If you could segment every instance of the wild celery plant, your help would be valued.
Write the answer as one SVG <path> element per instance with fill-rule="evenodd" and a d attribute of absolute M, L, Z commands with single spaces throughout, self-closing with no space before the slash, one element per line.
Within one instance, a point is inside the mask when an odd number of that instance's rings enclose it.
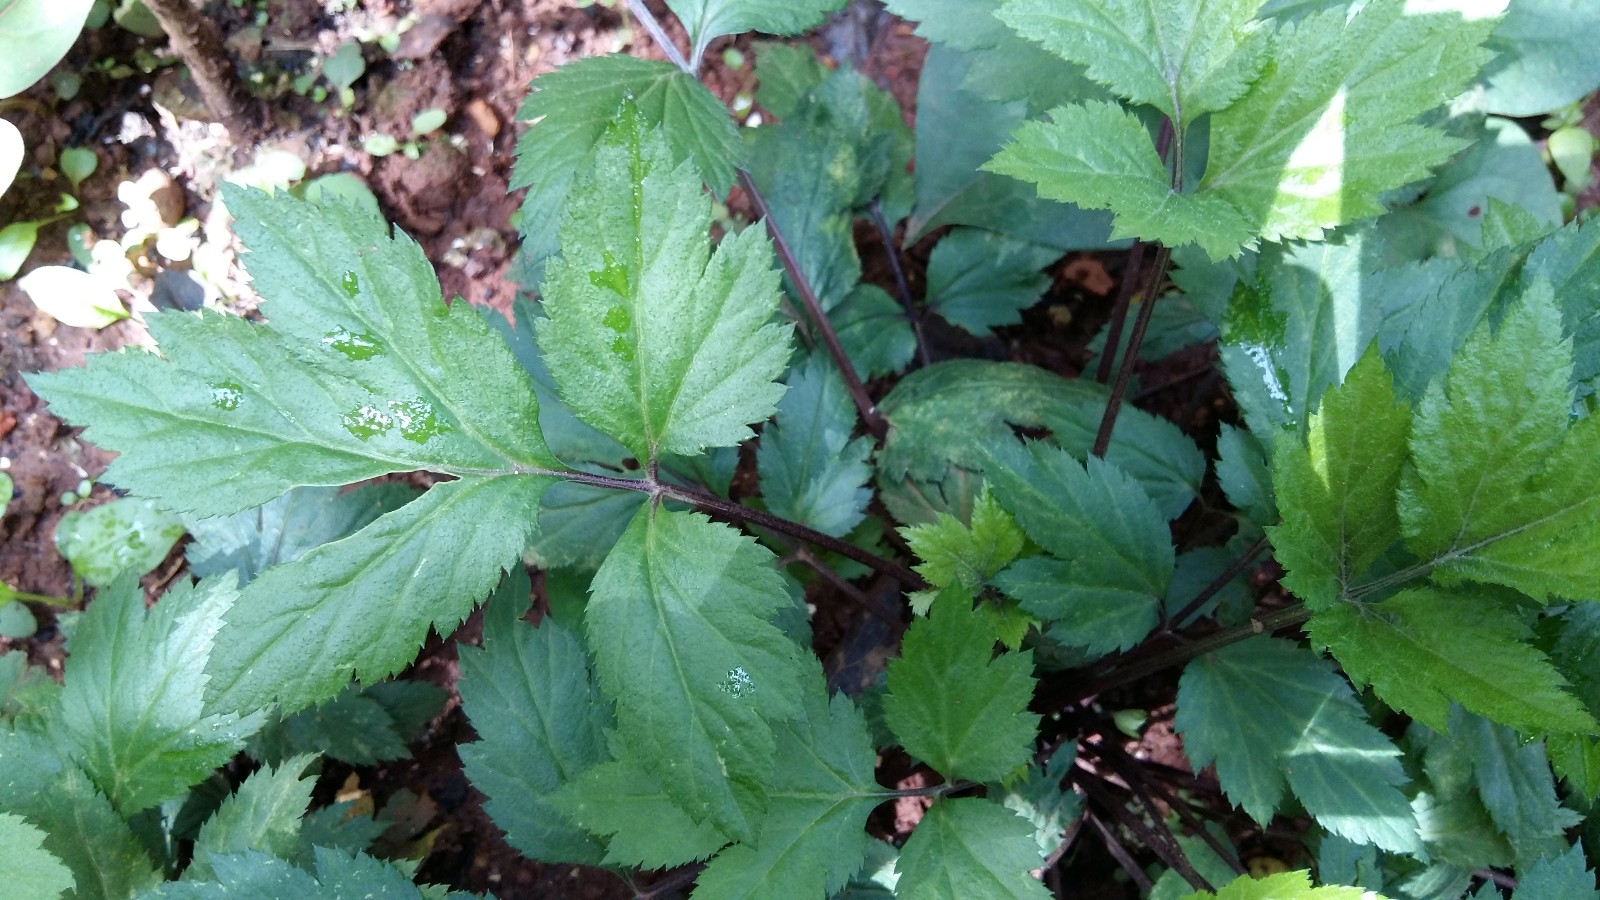
<path fill-rule="evenodd" d="M 42 702 L 0 739 L 0 825 L 25 857 L 88 896 L 151 889 L 177 866 L 135 839 L 264 724 L 398 672 L 431 628 L 447 634 L 489 593 L 482 649 L 462 650 L 460 697 L 481 739 L 461 753 L 510 844 L 537 860 L 676 871 L 695 897 L 1035 897 L 1079 830 L 1097 835 L 1152 897 L 1455 898 L 1488 866 L 1517 870 L 1516 900 L 1594 896 L 1583 848 L 1567 836 L 1600 793 L 1600 686 L 1588 662 L 1600 639 L 1600 434 L 1593 423 L 1600 227 L 1561 224 L 1550 178 L 1495 99 L 1536 66 L 1518 31 L 1539 4 L 1448 3 L 1222 0 L 891 0 L 930 42 L 913 132 L 887 94 L 845 65 L 832 70 L 803 47 L 761 45 L 757 102 L 780 122 L 740 130 L 694 74 L 710 40 L 749 29 L 793 35 L 839 4 L 668 0 L 693 44 L 685 57 L 641 3 L 630 6 L 671 61 L 610 56 L 573 62 L 535 82 L 517 168 L 526 195 L 524 261 L 541 297 L 507 322 L 443 300 L 418 246 L 359 208 L 226 190 L 266 320 L 166 312 L 149 321 L 160 353 L 124 352 L 29 381 L 55 411 L 119 454 L 104 479 L 205 524 L 296 493 L 419 469 L 439 479 L 419 496 L 392 496 L 238 586 L 226 574 L 172 592 L 146 617 L 113 591 L 90 607 L 55 714 Z M 981 337 L 1015 321 L 1049 284 L 1038 271 L 1065 252 L 1131 239 L 1130 270 L 1092 381 L 1009 362 L 932 358 L 919 326 L 932 315 Z M 1174 719 L 1188 755 L 1255 824 L 1293 815 L 1306 831 L 1298 870 L 1251 878 L 1227 840 L 1145 765 L 1128 754 L 1096 696 L 1182 664 Z M 255 818 L 222 808 L 275 841 L 197 836 L 192 867 L 160 896 L 214 896 L 230 886 L 390 884 L 398 872 L 283 818 Z M 812 649 L 799 575 L 854 596 L 903 594 L 913 615 L 881 682 L 859 700 L 831 691 Z M 1212 458 L 1177 426 L 1125 404 L 1136 359 L 1215 340 L 1244 427 L 1223 426 Z M 914 241 L 936 235 L 922 298 L 862 283 L 855 219 Z M 127 705 L 104 694 L 142 654 L 118 653 L 112 614 L 174 651 L 171 674 Z M 1170 527 L 1213 483 L 1232 505 L 1232 534 L 1219 546 L 1173 546 Z M 910 794 L 932 804 L 898 852 L 863 829 L 877 804 Z M 876 781 L 877 750 L 895 744 L 940 777 L 936 787 L 892 792 Z M 737 183 L 763 219 L 711 242 L 712 200 Z M 1258 604 L 1241 577 L 1269 546 L 1294 598 Z M 728 500 L 739 453 L 759 423 L 759 504 Z M 528 626 L 526 559 L 546 569 L 550 613 Z M 83 853 L 88 812 L 111 839 Z M 301 760 L 241 786 L 299 778 Z M 57 781 L 74 787 L 54 806 L 42 792 Z M 920 562 L 897 560 L 890 526 Z"/>

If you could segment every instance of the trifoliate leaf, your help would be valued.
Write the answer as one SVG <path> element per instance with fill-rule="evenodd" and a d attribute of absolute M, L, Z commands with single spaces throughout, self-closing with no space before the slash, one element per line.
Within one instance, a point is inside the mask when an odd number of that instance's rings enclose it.
<path fill-rule="evenodd" d="M 1224 792 L 1258 822 L 1266 824 L 1279 809 L 1286 783 L 1304 807 L 1323 827 L 1356 843 L 1371 844 L 1392 852 L 1415 853 L 1422 849 L 1407 797 L 1398 789 L 1406 780 L 1395 745 L 1367 720 L 1349 685 L 1326 660 L 1288 641 L 1259 636 L 1200 657 L 1186 667 L 1180 683 L 1175 723 L 1183 738 L 1186 752 L 1197 770 L 1214 763 Z"/>
<path fill-rule="evenodd" d="M 867 438 L 850 438 L 856 419 L 856 410 L 841 376 L 824 357 L 812 356 L 792 370 L 788 379 L 788 391 L 779 403 L 776 419 L 763 429 L 757 460 L 763 498 L 769 511 L 836 537 L 846 535 L 862 521 L 872 492 L 865 486 L 873 473 L 866 461 L 872 449 Z"/>
<path fill-rule="evenodd" d="M 1054 558 L 1023 560 L 998 576 L 997 585 L 1035 616 L 1068 624 L 1091 651 L 1105 652 L 1137 642 L 1156 623 L 1175 562 L 1167 521 L 1135 482 L 1100 458 L 1091 458 L 1086 467 L 1066 452 L 1037 442 L 1025 448 L 1013 444 L 994 447 L 984 474 L 995 496 L 1030 537 Z M 1123 622 L 1124 627 L 1106 628 L 1108 618 Z"/>
<path fill-rule="evenodd" d="M 1445 730 L 1451 701 L 1491 720 L 1527 733 L 1600 731 L 1593 717 L 1563 688 L 1566 682 L 1544 654 L 1521 640 L 1527 630 L 1515 615 L 1497 605 L 1492 595 L 1456 594 L 1429 586 L 1408 589 L 1378 603 L 1342 603 L 1313 615 L 1308 629 L 1314 642 L 1328 647 L 1357 686 L 1370 684 L 1383 701 L 1437 730 Z"/>
<path fill-rule="evenodd" d="M 1275 443 L 1272 487 L 1282 505 L 1284 524 L 1268 529 L 1278 559 L 1288 572 L 1282 583 L 1314 609 L 1326 608 L 1344 595 L 1347 589 L 1400 538 L 1400 523 L 1395 508 L 1395 492 L 1399 484 L 1411 419 L 1410 410 L 1396 403 L 1391 382 L 1374 345 L 1349 374 L 1344 384 L 1324 395 L 1321 408 L 1310 417 L 1307 447 L 1286 438 Z"/>
<path fill-rule="evenodd" d="M 952 515 L 942 514 L 933 522 L 901 529 L 901 533 L 915 554 L 925 562 L 914 567 L 916 572 L 937 588 L 958 587 L 971 597 L 1023 552 L 1026 537 L 1016 523 L 986 489 L 980 492 L 973 506 L 970 528 Z"/>
<path fill-rule="evenodd" d="M 138 580 L 129 574 L 99 594 L 86 611 L 72 643 L 72 663 L 67 669 L 59 716 L 54 723 L 74 758 L 119 811 L 128 816 L 184 792 L 241 749 L 245 738 L 261 724 L 260 716 L 206 715 L 202 708 L 205 669 L 224 616 L 241 597 L 231 575 L 193 585 L 174 585 L 147 614 Z"/>
<path fill-rule="evenodd" d="M 609 838 L 603 863 L 650 868 L 666 868 L 707 858 L 730 841 L 708 821 L 697 821 L 667 794 L 659 778 L 646 770 L 635 757 L 628 757 L 592 766 L 549 797 L 549 805 L 589 832 Z"/>
<path fill-rule="evenodd" d="M 1267 34 L 1252 20 L 1261 0 L 1114 0 L 1105 3 L 1100 0 L 1005 0 L 997 16 L 1018 33 L 1066 59 L 1086 66 L 1088 76 L 1120 95 L 1160 109 L 1181 129 L 1205 113 L 1221 110 L 1241 95 L 1266 62 Z"/>
<path fill-rule="evenodd" d="M 820 23 L 826 14 L 843 6 L 846 0 L 669 0 L 668 5 L 688 29 L 694 47 L 690 59 L 697 62 L 710 41 L 719 36 L 754 31 L 780 35 L 798 34 Z"/>
<path fill-rule="evenodd" d="M 511 188 L 530 187 L 522 206 L 525 251 L 541 258 L 556 250 L 556 233 L 571 190 L 580 175 L 590 168 L 595 148 L 625 100 L 629 100 L 650 124 L 665 128 L 673 162 L 692 161 L 696 173 L 720 195 L 727 191 L 744 156 L 738 132 L 722 103 L 705 86 L 670 63 L 615 55 L 574 60 L 536 79 L 532 90 L 518 112 L 518 119 L 536 121 L 518 141 Z"/>
<path fill-rule="evenodd" d="M 902 850 L 896 865 L 900 877 L 895 895 L 933 900 L 968 900 L 972 898 L 1043 900 L 1051 895 L 1029 872 L 1043 865 L 1028 822 L 1001 806 L 980 798 L 937 801 L 919 823 Z"/>
<path fill-rule="evenodd" d="M 1410 121 L 1455 94 L 1492 55 L 1479 46 L 1496 24 L 1492 17 L 1467 19 L 1458 12 L 1413 10 L 1402 0 L 1374 0 L 1353 13 L 1339 7 L 1310 15 L 1276 31 L 1269 65 L 1240 99 L 1211 116 L 1209 162 L 1198 192 L 1230 203 L 1255 234 L 1270 240 L 1319 237 L 1325 229 L 1384 212 L 1381 194 L 1424 177 L 1463 145 L 1438 131 Z"/>
<path fill-rule="evenodd" d="M 1520 868 L 1513 900 L 1600 900 L 1600 892 L 1595 891 L 1596 875 L 1588 867 L 1581 842 L 1556 856 L 1542 858 L 1529 865 Z"/>
<path fill-rule="evenodd" d="M 459 690 L 463 707 L 481 740 L 459 747 L 467 778 L 486 796 L 485 810 L 506 835 L 506 841 L 529 858 L 552 862 L 597 864 L 603 855 L 600 844 L 556 814 L 548 796 L 590 767 L 608 759 L 603 732 L 613 723 L 610 711 L 588 673 L 589 661 L 579 637 L 549 617 L 536 629 L 520 622 L 531 587 L 527 574 L 519 565 L 508 575 L 493 597 L 485 614 L 483 650 L 461 649 Z"/>
<path fill-rule="evenodd" d="M 255 509 L 220 517 L 185 516 L 184 525 L 194 539 L 183 549 L 191 572 L 202 577 L 233 569 L 242 585 L 270 566 L 297 559 L 311 549 L 354 533 L 385 513 L 398 508 L 418 496 L 413 488 L 397 484 L 362 485 L 352 489 L 308 487 L 292 489 L 281 497 Z"/>
<path fill-rule="evenodd" d="M 777 281 L 768 244 L 760 229 L 751 228 L 724 240 L 708 258 L 710 202 L 686 166 L 672 167 L 663 137 L 626 109 L 597 149 L 594 170 L 575 188 L 562 229 L 562 256 L 549 264 L 544 289 L 546 318 L 536 324 L 539 341 L 563 398 L 583 419 L 622 443 L 641 461 L 654 461 L 663 453 L 695 455 L 708 446 L 734 446 L 752 434 L 747 424 L 768 418 L 784 389 L 774 381 L 789 360 L 789 328 L 769 323 L 778 303 Z"/>
<path fill-rule="evenodd" d="M 247 777 L 235 793 L 226 798 L 216 812 L 203 825 L 195 841 L 193 862 L 185 872 L 186 880 L 205 881 L 215 874 L 210 862 L 212 855 L 256 850 L 266 852 L 282 860 L 293 860 L 300 846 L 301 819 L 310 801 L 316 777 L 302 777 L 314 757 L 303 755 L 287 760 L 275 770 L 269 767 L 261 769 Z"/>
<path fill-rule="evenodd" d="M 775 749 L 771 723 L 799 714 L 802 677 L 797 646 L 767 620 L 791 602 L 781 579 L 771 567 L 771 554 L 735 531 L 698 515 L 650 507 L 641 510 L 596 573 L 586 614 L 586 635 L 604 693 L 616 699 L 620 735 L 661 778 L 668 795 L 697 820 L 708 820 L 732 838 L 748 839 L 758 824 L 750 816 L 771 774 Z"/>
<path fill-rule="evenodd" d="M 1095 101 L 1086 105 L 1058 107 L 1050 113 L 1050 122 L 1031 121 L 1014 131 L 1013 140 L 982 168 L 1035 184 L 1041 197 L 1075 204 L 1086 209 L 1111 209 L 1114 213 L 1112 239 L 1131 237 L 1177 246 L 1197 242 L 1214 261 L 1234 255 L 1257 233 L 1235 207 L 1217 195 L 1176 193 L 1148 130 L 1139 119 L 1112 103 Z"/>
<path fill-rule="evenodd" d="M 54 898 L 74 887 L 73 874 L 62 861 L 40 845 L 48 835 L 19 816 L 0 812 L 0 877 L 11 891 L 20 897 Z"/>
<path fill-rule="evenodd" d="M 909 754 L 928 763 L 948 779 L 998 780 L 1029 761 L 1039 718 L 1026 710 L 1034 688 L 1031 651 L 993 655 L 994 632 L 968 604 L 935 603 L 928 616 L 915 620 L 903 638 L 900 658 L 889 662 L 887 680 L 890 693 L 884 700 L 885 722 Z"/>
<path fill-rule="evenodd" d="M 176 511 L 208 515 L 230 514 L 268 502 L 295 486 L 344 484 L 400 471 L 481 472 L 557 466 L 538 433 L 536 401 L 521 367 L 466 303 L 447 308 L 421 248 L 402 235 L 391 238 L 386 223 L 350 205 L 318 206 L 291 198 L 225 187 L 224 195 L 235 216 L 268 323 L 263 325 L 228 316 L 171 312 L 150 317 L 148 324 L 164 355 L 133 351 L 95 356 L 87 368 L 35 376 L 29 380 L 60 416 L 91 423 L 90 440 L 120 453 L 103 478 Z"/>
<path fill-rule="evenodd" d="M 314 549 L 295 562 L 274 567 L 251 581 L 227 616 L 209 667 L 208 709 L 257 709 L 275 700 L 290 712 L 339 694 L 354 673 L 370 682 L 395 673 L 413 659 L 431 626 L 447 634 L 499 580 L 502 567 L 519 561 L 540 495 L 550 480 L 537 475 L 464 479 L 434 485 L 418 499 L 383 516 L 351 537 Z"/>
<path fill-rule="evenodd" d="M 1444 380 L 1431 387 L 1418 406 L 1411 444 L 1411 463 L 1401 487 L 1399 510 L 1408 546 L 1434 569 L 1435 577 L 1447 583 L 1470 579 L 1507 585 L 1542 600 L 1551 595 L 1590 599 L 1600 578 L 1600 557 L 1591 552 L 1600 536 L 1600 423 L 1589 417 L 1569 428 L 1571 351 L 1548 287 L 1540 281 L 1510 310 L 1496 333 L 1483 325 L 1458 354 Z"/>
<path fill-rule="evenodd" d="M 1451 738 L 1462 743 L 1470 755 L 1477 790 L 1495 826 L 1506 836 L 1520 864 L 1561 853 L 1567 847 L 1564 831 L 1580 822 L 1582 817 L 1561 805 L 1543 742 L 1525 740 L 1512 729 L 1458 709 L 1453 710 L 1450 719 Z"/>
<path fill-rule="evenodd" d="M 1268 875 L 1260 879 L 1245 874 L 1215 892 L 1201 891 L 1188 895 L 1184 900 L 1383 900 L 1382 896 L 1361 888 L 1335 885 L 1313 886 L 1309 871 L 1291 871 Z"/>
<path fill-rule="evenodd" d="M 988 336 L 994 326 L 1015 324 L 1021 321 L 1020 311 L 1036 303 L 1051 282 L 1040 270 L 1059 256 L 1055 250 L 980 229 L 955 228 L 936 244 L 928 260 L 925 306 L 945 319 L 979 337 Z"/>
<path fill-rule="evenodd" d="M 863 715 L 842 693 L 829 700 L 821 672 L 813 665 L 803 689 L 804 715 L 773 727 L 779 750 L 766 786 L 767 806 L 754 841 L 728 848 L 711 861 L 699 878 L 694 895 L 698 900 L 830 896 L 860 869 L 871 839 L 864 829 L 867 816 L 885 797 L 874 777 L 875 755 Z"/>

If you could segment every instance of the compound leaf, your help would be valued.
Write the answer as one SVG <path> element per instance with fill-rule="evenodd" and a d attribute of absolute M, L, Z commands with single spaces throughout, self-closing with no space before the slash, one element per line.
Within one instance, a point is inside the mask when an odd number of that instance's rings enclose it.
<path fill-rule="evenodd" d="M 1372 844 L 1392 852 L 1415 853 L 1422 849 L 1408 799 L 1397 787 L 1407 779 L 1399 761 L 1400 752 L 1385 735 L 1368 722 L 1348 683 L 1324 659 L 1287 641 L 1260 636 L 1202 656 L 1187 666 L 1180 682 L 1175 724 L 1182 734 L 1186 751 L 1197 770 L 1215 762 L 1223 791 L 1257 821 L 1266 824 L 1280 807 L 1285 783 L 1321 826 L 1358 844 Z"/>
<path fill-rule="evenodd" d="M 1292 871 L 1273 874 L 1260 878 L 1244 874 L 1215 892 L 1201 891 L 1187 895 L 1183 900 L 1359 900 L 1383 900 L 1379 895 L 1363 888 L 1337 885 L 1313 886 L 1309 871 Z"/>
<path fill-rule="evenodd" d="M 1491 596 L 1469 596 L 1425 586 L 1408 589 L 1378 603 L 1342 603 L 1313 615 L 1309 628 L 1313 641 L 1329 648 L 1356 685 L 1370 684 L 1383 701 L 1440 732 L 1445 730 L 1451 701 L 1493 721 L 1529 733 L 1597 731 L 1596 721 L 1564 688 L 1566 682 L 1544 654 L 1520 639 L 1527 631 L 1515 615 L 1496 604 Z"/>
<path fill-rule="evenodd" d="M 1006 0 L 996 16 L 1018 32 L 1065 59 L 1084 65 L 1088 76 L 1120 95 L 1160 109 L 1181 128 L 1205 113 L 1221 110 L 1242 94 L 1266 62 L 1267 34 L 1252 20 L 1262 0 L 1067 0 Z"/>
<path fill-rule="evenodd" d="M 775 749 L 771 723 L 799 714 L 802 677 L 797 646 L 768 620 L 790 602 L 780 576 L 771 566 L 771 554 L 735 531 L 698 515 L 648 507 L 641 509 L 595 575 L 585 616 L 586 636 L 604 692 L 617 701 L 619 731 L 625 743 L 657 770 L 667 794 L 697 821 L 706 820 L 731 837 L 746 839 L 756 828 L 749 809 L 759 809 L 760 788 L 770 780 Z"/>
<path fill-rule="evenodd" d="M 1595 890 L 1596 874 L 1588 868 L 1581 842 L 1553 858 L 1543 857 L 1519 870 L 1517 884 L 1512 900 L 1600 900 L 1600 891 Z"/>
<path fill-rule="evenodd" d="M 209 667 L 207 694 L 210 709 L 257 709 L 275 700 L 289 711 L 335 696 L 346 687 L 353 671 L 370 682 L 394 673 L 412 660 L 431 626 L 447 634 L 499 580 L 502 567 L 520 560 L 542 492 L 552 479 L 541 476 L 510 476 L 495 478 L 466 478 L 434 485 L 418 499 L 381 517 L 353 536 L 314 549 L 295 562 L 274 567 L 251 581 L 227 616 Z"/>
<path fill-rule="evenodd" d="M 1093 101 L 1085 105 L 1063 106 L 1050 111 L 1050 121 L 1029 121 L 1014 131 L 1013 140 L 982 168 L 1036 184 L 1040 197 L 1072 203 L 1087 209 L 1111 209 L 1114 213 L 1112 239 L 1134 237 L 1175 246 L 1197 242 L 1214 261 L 1234 255 L 1256 234 L 1251 224 L 1224 198 L 1203 193 L 1187 194 L 1175 192 L 1145 124 L 1113 103 Z"/>
<path fill-rule="evenodd" d="M 1022 553 L 1027 537 L 986 488 L 978 494 L 973 506 L 970 527 L 949 514 L 940 514 L 933 522 L 903 528 L 901 532 L 914 553 L 924 561 L 914 570 L 936 588 L 958 587 L 971 596 Z"/>
<path fill-rule="evenodd" d="M 901 851 L 896 867 L 900 875 L 895 895 L 933 900 L 964 900 L 975 897 L 1023 900 L 1043 900 L 1051 894 L 1028 873 L 1043 863 L 1033 836 L 1033 825 L 1006 808 L 982 799 L 939 800 L 923 817 Z"/>
<path fill-rule="evenodd" d="M 0 812 L 0 861 L 0 877 L 17 896 L 53 898 L 74 887 L 74 880 L 71 870 L 57 857 L 41 845 L 48 835 L 19 816 Z"/>
<path fill-rule="evenodd" d="M 1561 805 L 1543 741 L 1526 741 L 1512 729 L 1458 709 L 1453 710 L 1450 721 L 1452 739 L 1462 743 L 1470 755 L 1477 792 L 1496 827 L 1506 837 L 1520 864 L 1561 853 L 1566 847 L 1565 830 L 1579 823 L 1582 817 Z"/>
<path fill-rule="evenodd" d="M 588 672 L 590 662 L 579 637 L 549 616 L 535 629 L 520 622 L 532 586 L 524 569 L 518 565 L 496 591 L 485 614 L 482 650 L 461 649 L 459 690 L 463 708 L 481 740 L 459 747 L 466 776 L 488 799 L 484 807 L 512 845 L 531 859 L 596 865 L 602 858 L 602 846 L 559 816 L 548 798 L 553 792 L 608 757 L 603 732 L 613 723 L 609 710 Z"/>
<path fill-rule="evenodd" d="M 668 5 L 688 29 L 694 47 L 690 60 L 698 60 L 711 40 L 719 36 L 754 31 L 780 35 L 796 35 L 820 23 L 826 14 L 842 7 L 847 0 L 668 0 Z"/>
<path fill-rule="evenodd" d="M 1395 504 L 1411 421 L 1410 411 L 1396 402 L 1392 384 L 1374 345 L 1349 373 L 1344 384 L 1324 395 L 1320 409 L 1310 417 L 1306 447 L 1286 438 L 1274 443 L 1273 487 L 1283 512 L 1283 524 L 1268 529 L 1276 555 L 1288 572 L 1282 583 L 1316 610 L 1330 605 L 1400 538 L 1400 524 Z"/>
<path fill-rule="evenodd" d="M 301 819 L 310 803 L 315 777 L 303 777 L 314 756 L 302 755 L 287 760 L 277 768 L 265 767 L 247 777 L 235 793 L 227 797 L 201 828 L 195 841 L 193 862 L 185 871 L 186 880 L 208 881 L 215 873 L 209 861 L 213 855 L 255 850 L 267 852 L 281 860 L 293 860 L 301 846 Z"/>
<path fill-rule="evenodd" d="M 313 898 L 372 897 L 387 900 L 423 900 L 425 894 L 406 871 L 396 864 L 364 854 L 316 846 L 314 850 L 315 874 L 290 862 L 253 850 L 227 854 L 211 854 L 210 861 L 214 874 L 213 880 L 202 882 L 170 882 L 141 897 L 147 900 L 227 900 L 243 896 L 286 900 L 290 898 Z"/>
<path fill-rule="evenodd" d="M 712 823 L 694 818 L 666 792 L 660 779 L 644 768 L 634 756 L 624 755 L 619 759 L 594 765 L 550 796 L 550 805 L 588 831 L 609 838 L 603 863 L 651 868 L 666 868 L 708 858 L 729 841 Z"/>
<path fill-rule="evenodd" d="M 933 604 L 928 616 L 915 620 L 903 638 L 900 658 L 889 662 L 887 680 L 890 693 L 883 701 L 885 722 L 907 752 L 932 766 L 949 779 L 998 780 L 1029 762 L 1039 718 L 1026 710 L 1034 688 L 1031 651 L 993 655 L 994 629 L 967 603 L 943 602 Z"/>
<path fill-rule="evenodd" d="M 204 669 L 212 652 L 223 617 L 240 595 L 232 576 L 171 588 L 147 614 L 136 576 L 126 574 L 91 603 L 73 640 L 73 653 L 53 728 L 88 775 L 118 810 L 128 816 L 182 793 L 241 749 L 246 737 L 262 724 L 259 716 L 207 715 L 203 709 Z"/>
<path fill-rule="evenodd" d="M 955 228 L 935 245 L 928 262 L 925 305 L 944 319 L 981 338 L 990 335 L 993 327 L 1020 323 L 1020 311 L 1034 305 L 1049 286 L 1050 278 L 1040 271 L 1059 256 L 1056 250 L 982 229 Z"/>
<path fill-rule="evenodd" d="M 648 128 L 637 112 L 624 110 L 597 149 L 594 171 L 573 191 L 561 232 L 562 256 L 549 262 L 544 290 L 546 318 L 536 324 L 539 343 L 563 398 L 581 418 L 623 443 L 641 462 L 664 454 L 697 455 L 707 446 L 734 446 L 753 434 L 747 424 L 768 418 L 784 389 L 774 381 L 788 362 L 790 328 L 769 322 L 780 298 L 770 248 L 760 228 L 749 228 L 723 241 L 707 259 L 712 202 L 685 165 L 674 167 L 660 132 Z"/>
<path fill-rule="evenodd" d="M 1384 212 L 1380 194 L 1424 177 L 1463 145 L 1460 141 L 1411 120 L 1456 93 L 1492 55 L 1479 46 L 1494 28 L 1495 18 L 1465 19 L 1459 12 L 1413 12 L 1403 0 L 1375 0 L 1351 15 L 1343 7 L 1321 11 L 1280 27 L 1272 43 L 1271 62 L 1240 99 L 1211 116 L 1209 161 L 1198 191 L 1232 204 L 1253 235 L 1272 240 L 1319 237 L 1323 230 Z"/>
<path fill-rule="evenodd" d="M 839 538 L 861 523 L 872 492 L 865 486 L 873 473 L 867 462 L 872 447 L 866 438 L 850 438 L 857 414 L 841 376 L 823 356 L 812 356 L 790 371 L 788 390 L 778 405 L 776 419 L 763 429 L 757 459 L 763 499 L 771 512 Z"/>

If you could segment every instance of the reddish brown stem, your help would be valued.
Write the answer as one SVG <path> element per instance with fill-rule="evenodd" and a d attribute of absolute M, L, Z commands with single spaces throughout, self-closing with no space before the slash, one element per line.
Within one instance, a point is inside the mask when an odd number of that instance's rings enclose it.
<path fill-rule="evenodd" d="M 213 115 L 237 139 L 251 129 L 245 95 L 215 22 L 205 16 L 187 0 L 146 0 L 146 5 L 166 33 L 173 51 L 189 70 L 205 104 Z"/>

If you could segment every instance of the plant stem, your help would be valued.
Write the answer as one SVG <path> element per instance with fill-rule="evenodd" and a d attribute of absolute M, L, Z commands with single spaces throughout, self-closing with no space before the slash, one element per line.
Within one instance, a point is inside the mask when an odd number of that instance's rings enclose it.
<path fill-rule="evenodd" d="M 236 139 L 249 131 L 244 93 L 221 38 L 216 22 L 206 17 L 188 0 L 146 0 L 146 5 L 167 35 L 173 51 L 188 69 L 208 109 Z"/>
<path fill-rule="evenodd" d="M 1250 564 L 1267 546 L 1267 538 L 1263 535 L 1211 582 L 1177 612 L 1172 618 L 1178 627 L 1183 627 L 1185 620 L 1192 616 L 1236 576 L 1247 568 Z"/>
<path fill-rule="evenodd" d="M 1111 314 L 1105 346 L 1097 369 L 1096 380 L 1101 383 L 1109 383 L 1113 365 L 1117 360 L 1128 309 L 1137 280 L 1134 276 L 1142 267 L 1146 243 L 1136 238 L 1130 249 L 1124 268 L 1124 275 L 1121 281 Z"/>
<path fill-rule="evenodd" d="M 632 15 L 640 22 L 656 44 L 662 49 L 670 62 L 681 70 L 693 76 L 697 76 L 696 65 L 689 62 L 667 35 L 659 22 L 644 4 L 643 0 L 628 0 L 627 6 Z"/>
<path fill-rule="evenodd" d="M 1140 300 L 1140 307 L 1114 382 L 1099 428 L 1092 451 L 1094 456 L 1103 457 L 1109 446 L 1118 413 L 1131 379 L 1139 348 L 1145 335 L 1161 284 L 1164 279 L 1170 263 L 1171 249 L 1165 246 L 1159 246 L 1156 251 L 1150 279 L 1146 284 Z"/>
<path fill-rule="evenodd" d="M 925 367 L 931 363 L 917 310 L 905 275 L 900 256 L 900 250 L 894 239 L 893 230 L 884 215 L 880 198 L 874 198 L 869 207 L 869 213 L 883 245 L 894 277 L 899 297 L 914 335 L 917 360 Z"/>

